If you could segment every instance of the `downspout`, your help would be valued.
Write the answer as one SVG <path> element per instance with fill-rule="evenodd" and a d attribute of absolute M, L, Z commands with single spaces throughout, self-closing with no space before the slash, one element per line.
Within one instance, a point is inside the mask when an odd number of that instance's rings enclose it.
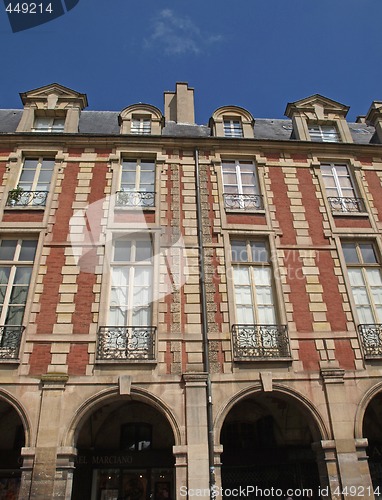
<path fill-rule="evenodd" d="M 197 228 L 199 255 L 199 280 L 201 299 L 202 334 L 203 350 L 203 359 L 204 371 L 207 376 L 206 394 L 207 412 L 208 444 L 209 468 L 209 484 L 210 498 L 214 500 L 216 496 L 215 487 L 214 445 L 212 402 L 212 394 L 209 357 L 208 332 L 207 309 L 205 277 L 203 236 L 202 227 L 202 215 L 200 189 L 199 162 L 199 153 L 197 147 L 195 150 L 195 177 L 196 193 L 197 215 Z"/>

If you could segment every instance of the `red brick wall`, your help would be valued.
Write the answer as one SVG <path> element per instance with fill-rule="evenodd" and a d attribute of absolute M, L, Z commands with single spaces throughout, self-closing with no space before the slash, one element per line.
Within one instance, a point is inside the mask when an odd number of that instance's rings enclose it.
<path fill-rule="evenodd" d="M 68 368 L 68 375 L 86 375 L 86 366 L 89 362 L 88 344 L 71 344 L 70 350 L 68 354 L 67 360 Z"/>
<path fill-rule="evenodd" d="M 306 291 L 306 279 L 302 272 L 302 264 L 297 250 L 285 250 L 284 266 L 287 268 L 287 283 L 290 287 L 289 299 L 293 306 L 293 319 L 296 324 L 297 331 L 302 332 L 308 332 L 312 331 L 312 326 L 313 316 L 309 309 L 309 298 Z"/>
<path fill-rule="evenodd" d="M 15 209 L 11 209 L 4 212 L 2 222 L 13 222 L 20 223 L 24 222 L 26 223 L 33 222 L 31 223 L 38 222 L 42 222 L 44 217 L 44 211 L 36 211 L 20 209 L 21 210 Z"/>
<path fill-rule="evenodd" d="M 335 347 L 336 358 L 339 362 L 341 368 L 351 370 L 355 370 L 354 356 L 354 352 L 351 346 L 350 340 L 346 339 L 338 339 L 334 341 Z"/>
<path fill-rule="evenodd" d="M 299 340 L 299 357 L 303 364 L 303 368 L 308 371 L 319 370 L 319 354 L 316 348 L 314 340 Z"/>
<path fill-rule="evenodd" d="M 32 352 L 30 356 L 30 374 L 34 375 L 38 375 L 47 373 L 47 368 L 51 361 L 51 354 L 50 350 L 52 345 L 48 343 L 42 343 L 40 344 L 35 344 Z"/>
<path fill-rule="evenodd" d="M 293 225 L 293 217 L 290 208 L 290 200 L 287 194 L 287 187 L 281 167 L 269 167 L 269 174 L 271 182 L 271 188 L 274 196 L 273 200 L 276 207 L 276 216 L 283 234 L 280 241 L 284 244 L 296 244 L 296 234 Z"/>
<path fill-rule="evenodd" d="M 239 224 L 262 225 L 266 225 L 266 220 L 265 215 L 261 214 L 244 214 L 246 213 L 240 214 L 231 214 L 227 213 L 227 223 L 232 224 Z"/>
<path fill-rule="evenodd" d="M 365 175 L 369 190 L 372 195 L 374 205 L 377 210 L 377 217 L 380 222 L 382 219 L 382 206 L 381 185 L 381 181 L 379 177 L 376 172 L 372 171 L 365 171 Z"/>

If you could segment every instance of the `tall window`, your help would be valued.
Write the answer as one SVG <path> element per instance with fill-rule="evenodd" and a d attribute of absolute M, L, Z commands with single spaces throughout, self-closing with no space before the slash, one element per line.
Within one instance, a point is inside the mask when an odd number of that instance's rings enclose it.
<path fill-rule="evenodd" d="M 19 239 L 4 239 L 0 241 L 0 325 L 8 325 L 13 326 L 22 324 L 28 293 L 37 244 L 37 240 Z"/>
<path fill-rule="evenodd" d="M 341 142 L 339 134 L 336 126 L 332 125 L 314 125 L 310 124 L 308 127 L 310 136 L 312 141 L 317 142 Z"/>
<path fill-rule="evenodd" d="M 231 242 L 234 285 L 234 290 L 236 310 L 236 322 L 243 325 L 260 324 L 268 325 L 277 324 L 274 297 L 272 282 L 272 271 L 269 250 L 265 242 L 259 241 L 250 241 L 234 240 Z"/>
<path fill-rule="evenodd" d="M 34 132 L 46 132 L 50 133 L 55 132 L 64 132 L 65 118 L 57 117 L 46 117 L 38 116 L 35 117 L 34 126 L 32 130 Z"/>
<path fill-rule="evenodd" d="M 143 237 L 130 239 L 124 238 L 114 240 L 112 265 L 111 274 L 111 288 L 109 312 L 109 324 L 115 326 L 149 326 L 152 322 L 153 251 L 151 237 Z"/>
<path fill-rule="evenodd" d="M 18 184 L 18 186 L 21 190 L 18 199 L 14 199 L 14 204 L 19 205 L 45 206 L 55 163 L 54 159 L 45 159 L 41 157 L 34 159 L 25 159 L 23 165 Z"/>
<path fill-rule="evenodd" d="M 155 161 L 139 158 L 135 160 L 127 160 L 123 161 L 122 166 L 121 183 L 120 187 L 121 191 L 118 193 L 117 200 L 117 205 L 134 206 L 153 207 L 155 200 Z"/>
<path fill-rule="evenodd" d="M 332 209 L 335 211 L 343 211 L 341 212 L 355 211 L 359 212 L 365 210 L 363 199 L 357 198 L 350 173 L 346 164 L 323 163 L 320 168 L 324 183 L 327 196 Z"/>
<path fill-rule="evenodd" d="M 240 119 L 231 119 L 225 118 L 224 121 L 224 133 L 225 137 L 239 138 L 243 138 L 243 134 L 242 123 Z"/>
<path fill-rule="evenodd" d="M 373 244 L 369 242 L 351 242 L 342 244 L 343 251 L 348 271 L 349 279 L 356 308 L 358 316 L 359 322 L 365 324 L 371 324 L 382 323 L 382 278 L 380 262 Z"/>
<path fill-rule="evenodd" d="M 133 116 L 131 122 L 131 132 L 132 134 L 143 135 L 147 135 L 151 134 L 151 118 L 147 117 Z"/>
<path fill-rule="evenodd" d="M 240 160 L 227 160 L 222 162 L 222 167 L 224 190 L 224 199 L 226 208 L 251 209 L 263 209 L 262 198 L 260 194 L 255 165 L 252 161 Z"/>

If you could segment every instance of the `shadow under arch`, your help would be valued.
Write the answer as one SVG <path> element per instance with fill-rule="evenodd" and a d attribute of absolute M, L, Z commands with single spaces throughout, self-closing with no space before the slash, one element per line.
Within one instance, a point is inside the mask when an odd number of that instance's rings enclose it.
<path fill-rule="evenodd" d="M 0 387 L 0 400 L 2 400 L 9 404 L 16 412 L 20 419 L 23 426 L 25 438 L 25 447 L 31 447 L 32 445 L 31 441 L 32 431 L 32 425 L 26 410 L 24 406 L 10 393 L 4 389 Z"/>
<path fill-rule="evenodd" d="M 82 403 L 75 416 L 71 421 L 67 431 L 63 437 L 62 446 L 76 447 L 77 439 L 82 427 L 91 414 L 96 410 L 104 405 L 118 400 L 133 401 L 137 401 L 148 404 L 155 409 L 166 418 L 172 430 L 175 442 L 175 446 L 180 445 L 182 441 L 180 427 L 173 413 L 161 399 L 142 388 L 132 388 L 130 395 L 120 395 L 118 387 L 106 389 L 95 394 Z"/>
<path fill-rule="evenodd" d="M 229 400 L 219 411 L 215 419 L 214 430 L 214 442 L 219 444 L 221 431 L 226 418 L 229 413 L 234 407 L 238 403 L 250 397 L 267 394 L 276 396 L 279 395 L 286 396 L 290 399 L 295 400 L 298 406 L 306 415 L 310 415 L 316 425 L 311 427 L 312 434 L 315 441 L 326 440 L 330 440 L 330 435 L 321 415 L 311 402 L 304 396 L 298 392 L 280 384 L 273 384 L 273 388 L 271 392 L 264 392 L 260 383 L 258 385 L 246 388 L 240 391 L 233 396 Z"/>
<path fill-rule="evenodd" d="M 364 395 L 360 401 L 358 405 L 355 417 L 355 425 L 354 430 L 355 438 L 359 439 L 363 438 L 363 424 L 366 410 L 373 399 L 377 394 L 382 393 L 382 382 L 380 382 L 368 389 L 368 390 Z"/>

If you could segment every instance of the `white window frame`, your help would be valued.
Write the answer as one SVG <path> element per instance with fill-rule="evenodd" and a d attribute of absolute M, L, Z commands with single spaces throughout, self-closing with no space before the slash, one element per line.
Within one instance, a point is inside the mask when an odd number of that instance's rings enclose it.
<path fill-rule="evenodd" d="M 60 117 L 54 116 L 50 117 L 42 116 L 35 116 L 34 123 L 32 130 L 32 132 L 56 133 L 60 133 L 64 132 L 65 124 L 65 117 Z M 45 121 L 45 124 L 42 123 Z"/>
<path fill-rule="evenodd" d="M 243 128 L 242 121 L 239 117 L 237 118 L 231 118 L 225 117 L 227 118 L 223 118 L 223 122 L 224 134 L 225 137 L 236 138 L 241 138 L 244 136 L 243 132 Z"/>
<path fill-rule="evenodd" d="M 342 243 L 344 258 L 347 269 L 349 282 L 358 319 L 360 324 L 382 324 L 382 270 L 379 255 L 376 246 L 371 241 L 347 241 Z M 365 262 L 361 248 L 362 244 L 372 248 L 375 256 L 375 262 Z M 345 258 L 347 257 L 343 247 L 353 245 L 356 252 L 358 262 L 350 262 Z M 368 271 L 373 269 L 379 271 L 379 279 L 381 286 L 372 285 Z M 353 284 L 354 280 L 352 277 L 352 270 L 360 271 L 359 276 L 361 279 L 357 286 Z M 363 289 L 363 296 L 366 301 L 360 302 L 356 289 Z M 365 311 L 361 311 L 368 309 L 372 317 L 371 320 L 365 318 Z M 377 304 L 378 293 L 381 297 L 381 304 Z M 378 313 L 378 305 L 380 310 Z"/>
<path fill-rule="evenodd" d="M 231 240 L 231 261 L 233 269 L 233 294 L 234 298 L 236 323 L 242 325 L 246 324 L 251 325 L 273 325 L 278 324 L 278 319 L 276 297 L 276 292 L 274 284 L 273 268 L 271 260 L 270 249 L 268 243 L 263 240 L 249 239 L 245 240 L 233 237 Z M 249 322 L 240 322 L 238 318 L 237 290 L 239 287 L 235 282 L 235 269 L 241 268 L 239 267 L 248 269 L 249 283 L 245 285 L 250 291 L 251 303 L 249 304 L 252 309 L 252 313 L 253 321 Z M 234 260 L 233 250 L 232 252 L 233 244 L 238 243 L 245 244 L 247 260 Z M 256 244 L 261 245 L 266 253 L 267 259 L 255 261 L 252 259 L 253 255 L 252 244 Z M 262 269 L 267 270 L 269 284 L 256 284 L 256 270 Z M 272 321 L 267 320 L 261 321 L 260 314 L 261 306 L 271 308 Z M 261 289 L 266 289 L 270 292 L 264 295 L 270 297 L 271 303 L 262 302 L 260 293 Z"/>
<path fill-rule="evenodd" d="M 224 159 L 222 162 L 222 170 L 223 192 L 227 196 L 231 195 L 237 199 L 238 209 L 242 209 L 246 208 L 245 200 L 247 195 L 261 196 L 256 164 L 253 160 L 237 159 Z M 252 193 L 244 193 L 245 189 L 253 184 L 243 184 L 242 176 L 249 173 L 244 171 L 242 171 L 244 166 L 251 166 L 254 180 Z M 235 184 L 225 182 L 225 174 L 231 174 L 235 174 L 236 180 Z M 237 189 L 235 193 L 230 193 L 225 190 L 231 186 L 232 190 L 235 186 Z M 234 172 L 230 172 L 226 170 L 228 166 L 234 166 Z"/>
<path fill-rule="evenodd" d="M 348 163 L 330 162 L 322 162 L 320 165 L 320 170 L 324 185 L 326 194 L 328 199 L 333 198 L 339 198 L 338 203 L 334 204 L 330 203 L 333 211 L 335 211 L 335 205 L 338 205 L 340 212 L 363 212 L 365 209 L 362 201 L 358 195 L 355 182 L 352 175 Z M 339 170 L 340 169 L 346 169 L 346 175 L 340 175 Z M 324 172 L 324 167 L 330 167 L 330 174 Z M 332 179 L 334 183 L 333 187 L 327 179 Z M 352 205 L 357 210 L 351 210 Z M 351 201 L 350 206 L 346 203 Z M 332 195 L 331 191 L 336 191 Z"/>
<path fill-rule="evenodd" d="M 308 124 L 308 128 L 310 137 L 313 142 L 332 142 L 337 143 L 341 142 L 341 138 L 338 130 L 335 124 L 331 125 L 327 124 L 326 125 L 316 124 Z"/>
<path fill-rule="evenodd" d="M 151 133 L 151 116 L 147 115 L 145 116 L 141 116 L 133 115 L 131 119 L 131 134 L 138 135 L 150 135 Z"/>
<path fill-rule="evenodd" d="M 3 241 L 11 241 L 16 242 L 15 251 L 12 259 L 7 260 L 5 259 L 0 260 L 0 267 L 9 268 L 9 274 L 8 281 L 1 286 L 5 288 L 4 301 L 2 305 L 0 316 L 0 325 L 6 326 L 10 324 L 6 322 L 10 311 L 10 307 L 16 306 L 17 307 L 23 307 L 23 313 L 19 322 L 11 326 L 21 326 L 25 315 L 25 309 L 28 301 L 28 297 L 31 281 L 37 246 L 37 239 L 27 238 L 17 238 L 5 237 L 0 240 L 0 246 Z M 20 257 L 22 246 L 24 241 L 33 241 L 35 244 L 34 260 L 22 261 L 21 262 Z M 17 304 L 11 304 L 12 291 L 19 286 L 27 287 L 27 291 L 25 295 L 25 302 Z M 17 270 L 21 268 L 30 268 L 30 278 L 28 283 L 15 283 Z"/>
<path fill-rule="evenodd" d="M 152 326 L 153 320 L 153 299 L 152 295 L 154 278 L 154 245 L 151 233 L 147 235 L 134 235 L 117 238 L 113 241 L 109 292 L 108 311 L 108 322 L 109 326 L 124 327 L 137 327 Z M 127 284 L 123 287 L 128 289 L 125 307 L 125 317 L 124 324 L 111 324 L 111 311 L 113 308 L 112 301 L 113 289 L 121 288 L 121 286 L 113 285 L 113 279 L 114 271 L 118 268 L 124 268 L 128 270 L 128 279 Z M 150 284 L 142 287 L 147 289 L 148 293 L 148 300 L 149 304 L 146 308 L 148 312 L 148 321 L 144 324 L 134 324 L 134 309 L 141 309 L 145 307 L 142 304 L 134 305 L 134 281 L 136 277 L 138 268 L 150 268 Z M 121 260 L 115 260 L 115 256 L 116 242 L 123 242 L 130 243 L 130 258 L 125 261 Z M 151 249 L 151 255 L 150 260 L 140 261 L 137 252 L 137 242 L 147 242 Z"/>

